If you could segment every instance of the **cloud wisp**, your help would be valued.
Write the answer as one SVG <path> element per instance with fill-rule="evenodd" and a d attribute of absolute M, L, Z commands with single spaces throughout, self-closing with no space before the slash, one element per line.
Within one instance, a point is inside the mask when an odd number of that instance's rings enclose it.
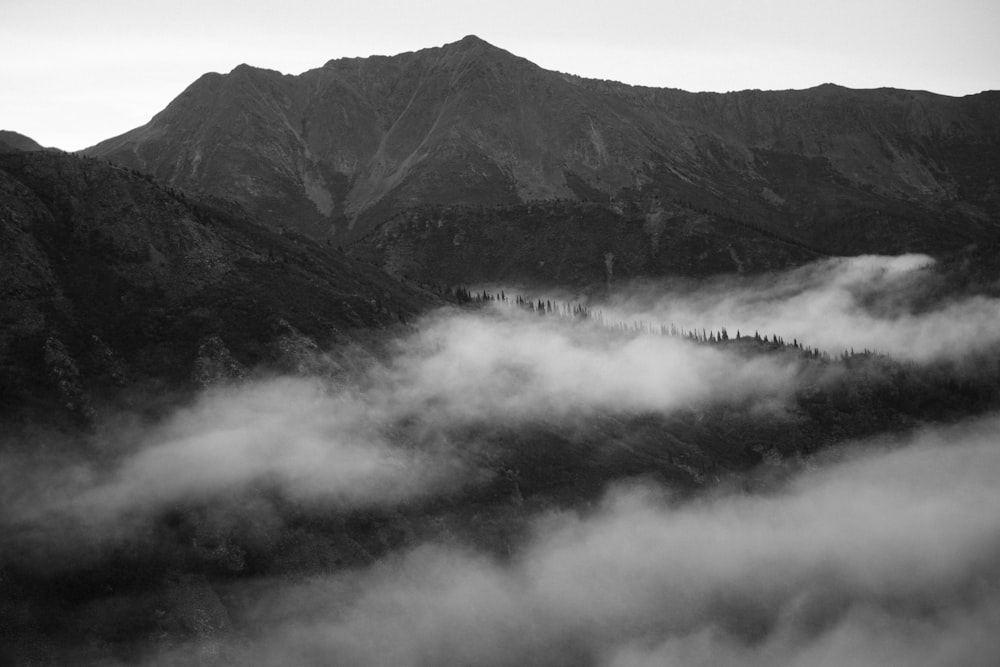
<path fill-rule="evenodd" d="M 418 332 L 401 341 L 392 358 L 346 383 L 333 386 L 314 378 L 280 378 L 211 390 L 158 425 L 137 435 L 114 466 L 76 466 L 45 482 L 48 487 L 63 485 L 61 496 L 86 516 L 115 515 L 119 508 L 159 507 L 183 500 L 209 499 L 261 480 L 276 484 L 298 499 L 318 497 L 353 505 L 400 501 L 449 486 L 445 481 L 459 476 L 461 450 L 473 444 L 449 442 L 449 430 L 469 423 L 515 425 L 534 419 L 570 420 L 595 412 L 668 412 L 705 403 L 753 401 L 776 406 L 794 389 L 798 363 L 789 356 L 745 356 L 675 338 L 652 335 L 622 338 L 588 322 L 534 317 L 514 311 L 477 313 L 451 311 L 429 317 Z"/>
<path fill-rule="evenodd" d="M 728 329 L 731 335 L 738 330 L 744 335 L 776 334 L 834 354 L 854 348 L 857 352 L 868 349 L 919 362 L 959 358 L 1000 344 L 1000 300 L 981 295 L 950 298 L 928 298 L 935 290 L 934 260 L 924 255 L 906 255 L 897 257 L 867 256 L 824 260 L 786 272 L 733 280 L 729 277 L 694 285 L 652 284 L 622 288 L 593 306 L 602 309 L 608 318 L 624 321 L 642 320 L 688 328 Z"/>
<path fill-rule="evenodd" d="M 392 401 L 402 410 L 433 410 L 449 424 L 459 420 L 523 420 L 543 416 L 564 418 L 596 411 L 667 413 L 680 408 L 713 402 L 768 401 L 779 402 L 795 389 L 796 359 L 784 356 L 744 356 L 723 349 L 696 345 L 680 338 L 657 335 L 624 337 L 608 332 L 594 323 L 563 318 L 533 316 L 513 309 L 499 309 L 483 314 L 461 314 L 430 321 L 390 369 L 385 383 L 393 387 Z"/>
<path fill-rule="evenodd" d="M 539 418 L 568 423 L 593 413 L 669 412 L 712 402 L 754 403 L 776 411 L 793 388 L 798 365 L 792 357 L 747 357 L 669 337 L 643 336 L 623 340 L 588 322 L 532 317 L 514 311 L 483 313 L 449 311 L 429 317 L 418 332 L 401 341 L 393 357 L 336 386 L 316 378 L 279 378 L 210 390 L 151 429 L 116 438 L 130 440 L 108 463 L 6 460 L 4 521 L 31 526 L 33 531 L 63 533 L 70 524 L 88 540 L 126 532 L 166 509 L 227 501 L 254 488 L 272 488 L 294 500 L 350 508 L 385 506 L 442 495 L 491 477 L 477 442 L 468 440 L 463 427 L 514 427 Z"/>
<path fill-rule="evenodd" d="M 991 664 L 1000 653 L 1000 640 L 992 629 L 1000 616 L 1000 510 L 998 421 L 996 417 L 958 427 L 924 432 L 908 445 L 888 448 L 873 444 L 798 476 L 768 493 L 715 496 L 678 504 L 653 487 L 630 485 L 614 488 L 596 511 L 558 513 L 535 521 L 533 536 L 508 562 L 470 551 L 430 543 L 360 571 L 291 584 L 282 582 L 261 593 L 252 615 L 261 632 L 244 645 L 226 645 L 225 655 L 254 664 L 450 665 L 591 664 L 619 667 L 660 664 L 733 665 L 882 664 L 886 665 Z M 155 658 L 153 664 L 174 664 L 190 657 L 187 649 Z"/>
<path fill-rule="evenodd" d="M 167 509 L 238 501 L 242 497 L 271 487 L 294 501 L 313 502 L 340 508 L 376 507 L 424 498 L 456 488 L 472 477 L 455 451 L 443 451 L 430 443 L 395 442 L 380 428 L 384 415 L 371 396 L 333 388 L 317 379 L 280 378 L 210 391 L 148 431 L 135 434 L 125 453 L 104 464 L 9 457 L 5 460 L 3 517 L 7 522 L 30 529 L 38 539 L 73 549 L 73 538 L 88 542 L 134 532 L 154 515 Z"/>

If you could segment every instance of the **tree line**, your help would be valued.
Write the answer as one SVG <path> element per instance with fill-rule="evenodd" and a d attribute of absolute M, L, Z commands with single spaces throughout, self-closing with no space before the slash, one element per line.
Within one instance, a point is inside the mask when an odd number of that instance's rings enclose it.
<path fill-rule="evenodd" d="M 761 335 L 758 329 L 751 335 L 738 329 L 732 336 L 725 326 L 716 330 L 701 328 L 686 329 L 673 324 L 654 323 L 642 320 L 623 321 L 606 317 L 603 310 L 591 308 L 585 304 L 548 299 L 531 299 L 517 294 L 507 295 L 505 290 L 491 292 L 487 290 L 473 291 L 464 286 L 454 286 L 445 291 L 446 296 L 460 305 L 483 305 L 492 304 L 505 305 L 543 316 L 551 316 L 591 321 L 607 330 L 625 335 L 658 335 L 679 338 L 702 344 L 751 343 L 773 349 L 792 349 L 809 358 L 831 361 L 835 358 L 828 352 L 802 343 L 795 338 L 790 342 L 775 333 Z M 853 347 L 842 351 L 837 356 L 838 360 L 845 361 L 858 356 L 868 357 L 885 355 L 867 348 L 857 352 Z"/>

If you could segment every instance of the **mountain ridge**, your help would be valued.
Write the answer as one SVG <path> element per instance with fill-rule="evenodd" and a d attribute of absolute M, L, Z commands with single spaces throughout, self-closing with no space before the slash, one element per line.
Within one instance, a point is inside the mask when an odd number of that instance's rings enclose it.
<path fill-rule="evenodd" d="M 25 135 L 15 131 L 7 130 L 0 130 L 0 151 L 36 151 L 49 150 L 40 145 L 37 141 Z"/>
<path fill-rule="evenodd" d="M 879 249 L 855 240 L 858 226 L 892 227 L 891 216 L 913 220 L 918 232 L 905 227 L 884 251 L 939 251 L 994 238 L 1000 213 L 1000 191 L 994 173 L 1000 157 L 1000 93 L 993 91 L 960 98 L 889 88 L 855 90 L 828 84 L 805 90 L 690 93 L 676 89 L 635 86 L 549 71 L 471 35 L 455 43 L 395 55 L 333 60 L 294 76 L 241 64 L 227 74 L 205 74 L 147 124 L 84 151 L 148 172 L 172 185 L 238 200 L 272 228 L 292 228 L 314 237 L 353 242 L 406 209 L 427 205 L 507 207 L 541 201 L 677 201 L 747 222 L 831 253 L 868 252 Z"/>

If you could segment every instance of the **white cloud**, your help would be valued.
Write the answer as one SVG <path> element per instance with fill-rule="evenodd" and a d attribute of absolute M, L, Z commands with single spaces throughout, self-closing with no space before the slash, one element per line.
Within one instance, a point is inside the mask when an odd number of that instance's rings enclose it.
<path fill-rule="evenodd" d="M 779 334 L 787 343 L 794 340 L 836 354 L 846 349 L 869 349 L 920 362 L 963 357 L 1000 344 L 1000 300 L 982 295 L 944 300 L 934 297 L 933 259 L 919 254 L 897 257 L 866 256 L 825 260 L 790 271 L 740 279 L 724 278 L 697 285 L 685 284 L 680 286 L 659 283 L 618 291 L 607 302 L 594 305 L 604 309 L 608 317 L 628 321 L 638 319 L 675 324 L 687 328 L 727 328 L 732 336 L 738 329 L 743 336 L 759 330 L 762 335 Z"/>
<path fill-rule="evenodd" d="M 618 335 L 590 322 L 532 315 L 510 308 L 483 315 L 464 314 L 431 321 L 414 342 L 413 353 L 402 356 L 391 369 L 386 383 L 393 388 L 394 398 L 404 409 L 433 411 L 444 420 L 520 420 L 546 416 L 563 417 L 598 410 L 668 412 L 713 401 L 770 400 L 779 401 L 795 388 L 793 380 L 798 367 L 794 358 L 781 356 L 744 358 L 720 348 L 697 345 L 678 338 L 655 334 L 632 337 Z"/>
<path fill-rule="evenodd" d="M 254 664 L 450 665 L 565 664 L 649 665 L 988 664 L 1000 653 L 1000 639 L 991 631 L 1000 615 L 1000 511 L 998 418 L 923 434 L 910 445 L 888 449 L 870 443 L 843 460 L 797 476 L 787 485 L 760 495 L 728 495 L 679 504 L 663 499 L 654 487 L 619 487 L 596 512 L 559 514 L 536 521 L 534 537 L 507 562 L 450 547 L 426 545 L 365 570 L 295 584 L 279 583 L 262 597 L 253 619 L 263 629 L 246 650 L 230 646 L 237 659 Z"/>

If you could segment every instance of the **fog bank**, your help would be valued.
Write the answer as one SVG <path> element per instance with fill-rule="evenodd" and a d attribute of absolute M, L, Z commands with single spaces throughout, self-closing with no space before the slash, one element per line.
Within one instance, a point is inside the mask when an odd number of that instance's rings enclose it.
<path fill-rule="evenodd" d="M 724 665 L 891 665 L 992 665 L 1000 654 L 1000 638 L 992 629 L 1000 618 L 1000 466 L 999 419 L 994 417 L 958 427 L 925 431 L 906 445 L 869 443 L 765 493 L 712 496 L 686 503 L 671 502 L 655 486 L 615 486 L 595 511 L 559 513 L 536 519 L 532 538 L 507 563 L 467 550 L 430 543 L 365 570 L 292 584 L 278 583 L 260 595 L 253 622 L 261 631 L 245 646 L 225 644 L 224 654 L 250 664 L 438 665 L 595 664 L 618 666 L 665 664 Z M 179 664 L 200 649 L 195 645 L 174 654 L 159 656 L 151 664 Z"/>
<path fill-rule="evenodd" d="M 948 296 L 938 293 L 940 286 L 932 258 L 922 255 L 897 256 L 864 256 L 823 260 L 789 271 L 758 276 L 724 277 L 695 283 L 650 282 L 618 285 L 606 296 L 589 300 L 592 309 L 601 309 L 608 319 L 630 322 L 640 320 L 692 329 L 728 330 L 730 335 L 777 334 L 789 343 L 794 340 L 835 355 L 852 348 L 859 352 L 868 349 L 919 362 L 956 358 L 1000 345 L 1000 300 L 986 296 Z"/>

